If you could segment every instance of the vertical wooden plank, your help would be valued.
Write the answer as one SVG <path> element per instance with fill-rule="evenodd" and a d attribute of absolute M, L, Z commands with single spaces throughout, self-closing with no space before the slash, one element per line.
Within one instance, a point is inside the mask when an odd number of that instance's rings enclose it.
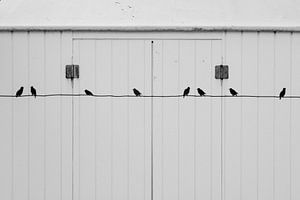
<path fill-rule="evenodd" d="M 225 161 L 224 170 L 224 195 L 225 199 L 237 200 L 241 198 L 240 193 L 241 187 L 241 139 L 242 135 L 241 128 L 241 98 L 224 98 L 224 157 Z M 226 45 L 226 62 L 230 67 L 229 75 L 229 79 L 224 81 L 224 94 L 230 95 L 228 88 L 234 88 L 238 93 L 241 93 L 241 76 L 242 72 L 241 61 L 241 32 L 233 32 L 227 34 Z"/>
<path fill-rule="evenodd" d="M 0 195 L 1 199 L 12 199 L 13 169 L 13 119 L 13 103 L 12 99 L 8 98 L 0 98 L 0 119 L 1 123 L 0 146 L 0 158 L 1 162 L 0 169 Z M 15 94 L 13 83 L 13 53 L 12 32 L 1 32 L 0 36 L 0 88 L 1 94 Z"/>
<path fill-rule="evenodd" d="M 80 164 L 79 168 L 80 168 L 79 176 L 80 182 L 80 194 L 79 199 L 84 199 L 88 200 L 95 199 L 95 133 L 95 98 L 88 96 L 80 97 L 79 111 L 80 115 L 79 128 L 79 136 L 78 138 L 80 142 L 80 150 L 79 154 Z M 91 40 L 81 42 L 80 49 L 80 79 L 75 81 L 79 81 L 80 87 L 79 93 L 84 93 L 84 90 L 87 89 L 93 92 L 95 89 L 95 75 L 94 77 L 95 69 L 95 42 Z"/>
<path fill-rule="evenodd" d="M 128 129 L 128 133 L 129 167 L 129 199 L 136 200 L 145 198 L 145 158 L 146 146 L 145 142 L 146 132 L 145 128 L 147 123 L 151 121 L 145 122 L 146 118 L 145 114 L 147 102 L 150 100 L 146 98 L 131 98 L 128 103 L 129 109 Z M 150 62 L 149 55 L 145 55 L 145 45 L 150 46 L 149 40 L 147 43 L 141 40 L 134 40 L 128 42 L 128 51 L 127 49 L 128 57 L 128 93 L 131 93 L 133 88 L 138 88 L 144 95 L 148 95 L 151 93 L 150 88 L 146 88 L 146 84 L 150 84 L 151 73 L 145 74 L 146 70 L 145 67 L 149 67 L 149 65 L 145 65 L 146 61 Z"/>
<path fill-rule="evenodd" d="M 61 157 L 60 159 L 61 153 L 61 135 L 60 137 L 61 131 L 60 127 L 61 119 L 61 111 L 60 98 L 55 97 L 53 98 L 45 98 L 45 103 L 45 146 L 45 199 L 59 199 L 61 196 Z M 57 93 L 61 89 L 60 66 L 60 58 L 61 54 L 60 49 L 60 32 L 46 32 L 45 37 L 45 93 L 49 94 L 53 93 Z"/>
<path fill-rule="evenodd" d="M 62 167 L 61 176 L 62 174 L 61 181 L 62 186 L 61 191 L 61 199 L 72 199 L 72 97 L 61 97 L 61 139 L 61 165 Z M 61 64 L 60 68 L 61 88 L 61 93 L 65 93 L 69 94 L 72 93 L 72 85 L 71 81 L 65 78 L 65 65 L 72 63 L 72 32 L 61 32 Z"/>
<path fill-rule="evenodd" d="M 168 98 L 164 98 L 163 101 L 164 108 L 163 119 L 164 124 L 163 131 L 163 169 L 163 199 L 174 199 L 178 198 L 179 186 L 178 151 L 179 116 L 178 110 L 179 104 L 179 99 Z M 163 85 L 164 95 L 173 94 L 182 94 L 184 88 L 180 88 L 179 81 L 179 64 L 178 55 L 179 51 L 178 42 L 170 41 L 166 40 L 162 42 L 164 46 L 163 51 L 164 58 L 163 68 L 164 66 L 163 80 Z"/>
<path fill-rule="evenodd" d="M 195 99 L 194 105 L 195 125 L 194 123 L 195 129 L 194 138 L 195 144 L 194 148 L 195 150 L 194 155 L 195 163 L 194 168 L 195 184 L 194 189 L 195 195 L 195 199 L 211 199 L 212 187 L 212 182 L 211 178 L 212 172 L 212 147 L 211 149 L 212 141 L 212 108 L 211 106 L 212 102 L 212 98 L 199 98 L 201 97 Z M 200 88 L 208 94 L 212 94 L 212 77 L 214 76 L 213 71 L 212 62 L 211 57 L 212 59 L 212 41 L 206 40 L 208 41 L 194 41 L 195 48 L 194 51 L 195 55 L 194 59 L 191 60 L 195 62 L 195 74 L 194 72 L 195 85 L 193 86 L 193 90 L 197 96 L 198 94 L 195 88 Z"/>
<path fill-rule="evenodd" d="M 14 164 L 13 168 L 14 172 L 13 183 L 14 184 L 13 191 L 13 198 L 16 200 L 28 199 L 29 191 L 28 185 L 29 181 L 28 172 L 29 172 L 28 165 L 28 149 L 28 133 L 28 123 L 29 109 L 28 111 L 29 99 L 27 98 L 17 98 L 13 100 L 14 106 L 13 104 L 14 109 L 13 113 L 14 119 L 13 123 L 14 125 L 13 136 L 14 134 L 14 150 L 13 148 L 14 156 Z M 14 84 L 14 91 L 17 91 L 22 85 L 24 88 L 23 94 L 28 94 L 29 91 L 28 86 L 28 32 L 17 32 L 13 34 L 13 55 L 14 63 L 13 70 L 14 78 L 13 76 Z"/>
<path fill-rule="evenodd" d="M 72 178 L 73 182 L 72 189 L 72 195 L 74 200 L 79 200 L 80 194 L 80 142 L 79 138 L 80 122 L 80 96 L 74 96 L 72 100 L 73 113 L 72 120 L 72 131 L 73 136 L 72 141 L 73 145 L 72 149 L 73 153 L 72 157 L 73 163 L 72 161 L 73 166 L 72 171 Z M 80 67 L 80 48 L 81 44 L 80 40 L 73 40 L 73 64 L 79 64 Z M 73 81 L 73 94 L 79 94 L 80 92 L 80 81 Z"/>
<path fill-rule="evenodd" d="M 275 122 L 274 139 L 274 178 L 274 185 L 275 199 L 290 199 L 290 133 L 290 99 L 284 99 L 280 100 L 275 99 L 275 116 L 274 124 Z M 287 95 L 291 94 L 290 93 L 290 39 L 290 34 L 286 33 L 275 33 L 275 45 L 274 49 L 275 53 L 275 64 L 274 68 L 275 82 L 274 89 L 275 87 L 275 95 L 279 95 L 279 93 L 283 87 L 287 88 Z"/>
<path fill-rule="evenodd" d="M 43 199 L 44 195 L 44 168 L 45 170 L 44 161 L 44 114 L 45 116 L 44 107 L 44 99 L 39 97 L 35 98 L 29 96 L 29 106 L 30 110 L 29 117 L 29 155 L 29 198 L 33 200 L 38 199 Z M 30 67 L 29 82 L 29 87 L 33 86 L 36 90 L 38 94 L 45 94 L 44 75 L 44 32 L 30 32 L 29 35 L 29 63 Z M 28 92 L 30 91 L 30 88 L 27 88 Z"/>
<path fill-rule="evenodd" d="M 198 100 L 194 97 L 187 97 L 185 98 L 180 98 L 179 101 L 178 111 L 179 115 L 178 120 L 178 162 L 178 190 L 178 199 L 194 199 L 194 168 L 195 164 L 194 155 L 195 151 L 194 147 L 195 127 L 195 101 Z M 195 83 L 195 48 L 194 41 L 189 41 L 179 40 L 177 46 L 178 44 L 178 61 L 179 85 L 179 89 L 178 93 L 182 92 L 186 87 L 190 87 L 190 94 L 196 94 Z"/>
<path fill-rule="evenodd" d="M 164 126 L 164 98 L 154 98 L 153 101 L 153 144 L 153 199 L 162 200 L 164 194 L 163 190 L 164 190 L 163 184 L 164 186 L 164 153 L 163 148 L 164 136 L 163 132 Z M 159 40 L 155 40 L 153 43 L 153 95 L 165 95 L 164 87 L 163 82 L 164 84 L 164 45 L 163 41 Z"/>
<path fill-rule="evenodd" d="M 258 99 L 252 98 L 242 98 L 241 107 L 242 105 L 241 138 L 241 171 L 241 199 L 248 200 L 257 199 L 257 126 L 258 122 L 257 115 L 258 113 L 257 109 L 257 105 Z M 257 71 L 257 32 L 251 33 L 243 33 L 242 42 L 242 55 L 241 59 L 242 77 L 241 93 L 246 94 L 253 95 L 257 95 L 257 91 L 258 87 L 257 82 L 258 82 Z"/>
<path fill-rule="evenodd" d="M 300 198 L 300 190 L 298 189 L 300 184 L 300 159 L 299 155 L 300 149 L 300 133 L 299 135 L 300 125 L 299 121 L 300 115 L 299 111 L 300 107 L 300 103 L 299 99 L 293 99 L 291 103 L 291 139 L 290 137 L 291 145 L 291 200 L 295 200 Z M 300 33 L 293 33 L 291 37 L 291 51 L 292 49 L 291 56 L 291 86 L 289 94 L 292 95 L 300 95 L 300 70 L 299 66 L 300 60 L 299 54 L 300 54 Z"/>
<path fill-rule="evenodd" d="M 273 180 L 273 168 L 273 146 L 274 134 L 273 136 L 274 128 L 274 99 L 266 99 L 263 98 L 259 99 L 258 112 L 258 125 L 259 129 L 258 138 L 258 196 L 259 199 L 273 199 Z M 258 95 L 270 95 L 274 94 L 274 61 L 274 38 L 272 33 L 259 33 L 258 40 L 258 69 Z"/>
<path fill-rule="evenodd" d="M 154 156 L 153 158 L 154 145 L 153 120 L 154 122 L 153 109 L 154 99 L 149 98 L 145 98 L 144 103 L 144 124 L 143 128 L 144 136 L 144 189 L 144 200 L 151 200 L 153 197 L 153 180 L 154 176 L 153 172 L 153 168 L 154 162 L 153 164 Z M 144 91 L 147 91 L 148 95 L 153 93 L 153 84 L 154 80 L 153 73 L 153 56 L 154 52 L 153 45 L 154 41 L 144 40 L 143 44 L 144 54 L 144 60 L 143 58 L 144 64 Z"/>
<path fill-rule="evenodd" d="M 112 98 L 104 98 L 102 99 L 97 99 L 95 111 L 96 111 L 96 134 L 96 150 L 95 154 L 96 164 L 96 199 L 107 199 L 112 200 L 112 146 Z M 100 40 L 96 42 L 96 70 L 95 74 L 97 78 L 95 78 L 96 83 L 95 88 L 95 93 L 100 94 L 112 94 L 112 81 L 111 76 L 112 68 L 112 53 L 111 55 L 112 48 L 110 40 Z"/>
<path fill-rule="evenodd" d="M 211 181 L 211 199 L 216 200 L 221 199 L 222 191 L 222 178 L 221 180 L 222 174 L 222 136 L 221 138 L 222 132 L 222 108 L 221 103 L 222 103 L 221 99 L 217 98 L 211 98 L 211 114 L 210 123 L 211 129 L 211 142 L 210 146 L 211 150 L 211 175 L 210 173 Z M 216 80 L 214 77 L 214 66 L 219 65 L 222 61 L 222 42 L 218 40 L 214 41 L 211 41 L 211 46 L 210 50 L 211 60 L 210 76 L 211 86 L 211 94 L 218 95 L 222 94 L 222 89 L 221 85 L 220 80 Z"/>
<path fill-rule="evenodd" d="M 128 189 L 129 191 L 128 182 L 128 120 L 128 101 L 127 97 L 122 99 L 113 99 L 112 111 L 113 115 L 113 128 L 112 132 L 113 136 L 113 151 L 112 156 L 113 162 L 112 171 L 113 169 L 112 176 L 113 174 L 112 181 L 113 192 L 112 200 L 121 200 L 128 199 Z M 112 61 L 113 59 L 112 68 L 112 93 L 116 95 L 124 94 L 128 94 L 128 66 L 127 64 L 128 60 L 127 49 L 128 45 L 127 41 L 121 40 L 119 41 L 112 41 Z"/>

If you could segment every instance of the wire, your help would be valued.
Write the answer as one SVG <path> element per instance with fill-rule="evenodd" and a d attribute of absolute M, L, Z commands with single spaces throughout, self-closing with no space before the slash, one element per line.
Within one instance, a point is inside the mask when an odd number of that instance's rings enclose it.
<path fill-rule="evenodd" d="M 57 96 L 70 97 L 85 97 L 104 98 L 108 98 L 106 97 L 113 98 L 176 98 L 183 97 L 183 95 L 143 95 L 139 96 L 131 95 L 123 95 L 103 94 L 95 94 L 92 96 L 87 95 L 78 93 L 78 94 L 57 93 L 52 93 L 54 94 L 37 94 L 36 97 L 53 97 Z M 278 98 L 279 100 L 279 96 L 271 95 L 239 95 L 235 96 L 229 95 L 206 95 L 204 96 L 196 95 L 190 94 L 192 95 L 184 96 L 188 98 L 190 97 L 203 98 L 211 97 L 209 98 Z M 16 98 L 17 97 L 15 95 L 0 94 L 0 98 L 12 98 L 12 97 Z M 285 96 L 282 98 L 293 99 L 300 99 L 300 96 Z M 17 98 L 30 97 L 34 97 L 31 95 L 23 95 L 18 97 Z"/>

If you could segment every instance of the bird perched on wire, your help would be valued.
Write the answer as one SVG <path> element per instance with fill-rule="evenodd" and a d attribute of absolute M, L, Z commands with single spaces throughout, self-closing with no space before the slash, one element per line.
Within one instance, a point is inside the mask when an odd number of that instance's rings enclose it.
<path fill-rule="evenodd" d="M 84 90 L 86 95 L 89 96 L 93 96 L 93 93 L 90 91 L 86 89 L 87 90 Z"/>
<path fill-rule="evenodd" d="M 16 97 L 20 97 L 22 95 L 24 87 L 23 86 L 21 87 L 20 88 L 16 93 Z"/>
<path fill-rule="evenodd" d="M 231 87 L 229 90 L 232 96 L 237 96 L 238 93 L 233 89 Z"/>
<path fill-rule="evenodd" d="M 36 99 L 37 92 L 36 94 L 36 90 L 32 85 L 31 87 L 31 91 L 32 97 L 33 95 Z"/>
<path fill-rule="evenodd" d="M 286 92 L 286 88 L 283 88 L 279 95 L 279 99 L 282 100 L 280 99 L 284 97 Z"/>
<path fill-rule="evenodd" d="M 204 96 L 206 94 L 202 89 L 198 88 L 197 87 L 197 91 L 200 96 Z"/>
<path fill-rule="evenodd" d="M 134 91 L 135 96 L 141 96 L 141 93 L 135 88 L 133 88 L 133 93 Z"/>
<path fill-rule="evenodd" d="M 183 99 L 186 95 L 187 97 L 190 91 L 190 87 L 188 87 L 184 90 L 183 95 Z"/>

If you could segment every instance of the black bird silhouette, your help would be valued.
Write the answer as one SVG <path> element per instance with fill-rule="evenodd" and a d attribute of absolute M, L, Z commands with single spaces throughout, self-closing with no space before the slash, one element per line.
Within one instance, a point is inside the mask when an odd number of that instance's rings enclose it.
<path fill-rule="evenodd" d="M 91 96 L 93 96 L 93 93 L 90 91 L 86 89 L 87 90 L 84 90 L 86 95 Z"/>
<path fill-rule="evenodd" d="M 198 88 L 197 89 L 198 93 L 200 96 L 204 96 L 206 94 L 202 89 Z"/>
<path fill-rule="evenodd" d="M 238 93 L 233 89 L 231 87 L 229 90 L 232 96 L 237 96 Z"/>
<path fill-rule="evenodd" d="M 31 91 L 32 97 L 33 95 L 36 99 L 36 94 L 37 96 L 36 91 L 36 90 L 32 85 L 31 87 Z"/>
<path fill-rule="evenodd" d="M 134 87 L 133 91 L 136 96 L 141 96 L 141 93 L 135 88 Z"/>
<path fill-rule="evenodd" d="M 21 87 L 20 88 L 16 93 L 16 97 L 20 97 L 22 95 L 24 87 L 23 86 Z"/>
<path fill-rule="evenodd" d="M 183 99 L 186 95 L 187 97 L 190 91 L 190 87 L 188 87 L 184 90 L 183 95 Z"/>
<path fill-rule="evenodd" d="M 286 92 L 286 88 L 283 88 L 279 95 L 279 99 L 283 98 L 284 97 Z"/>

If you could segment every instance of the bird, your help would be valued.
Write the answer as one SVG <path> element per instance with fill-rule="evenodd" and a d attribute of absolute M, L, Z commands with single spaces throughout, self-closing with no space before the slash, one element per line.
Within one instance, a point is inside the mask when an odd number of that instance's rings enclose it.
<path fill-rule="evenodd" d="M 237 96 L 238 93 L 233 89 L 231 87 L 229 90 L 232 96 Z"/>
<path fill-rule="evenodd" d="M 202 89 L 198 88 L 197 89 L 198 93 L 200 96 L 204 96 L 206 94 Z"/>
<path fill-rule="evenodd" d="M 23 86 L 21 87 L 20 88 L 16 93 L 16 97 L 20 97 L 22 95 L 24 87 Z"/>
<path fill-rule="evenodd" d="M 33 95 L 36 99 L 36 94 L 37 96 L 36 91 L 36 90 L 32 85 L 31 87 L 31 91 L 32 97 Z"/>
<path fill-rule="evenodd" d="M 183 99 L 186 95 L 187 97 L 190 91 L 190 87 L 188 87 L 184 90 L 183 95 Z"/>
<path fill-rule="evenodd" d="M 86 89 L 87 90 L 84 90 L 86 95 L 91 96 L 93 96 L 93 93 L 90 91 Z"/>
<path fill-rule="evenodd" d="M 133 88 L 133 93 L 134 91 L 135 96 L 141 96 L 141 93 L 135 88 Z"/>
<path fill-rule="evenodd" d="M 284 97 L 286 92 L 286 88 L 283 88 L 279 95 L 279 99 L 283 98 Z"/>

